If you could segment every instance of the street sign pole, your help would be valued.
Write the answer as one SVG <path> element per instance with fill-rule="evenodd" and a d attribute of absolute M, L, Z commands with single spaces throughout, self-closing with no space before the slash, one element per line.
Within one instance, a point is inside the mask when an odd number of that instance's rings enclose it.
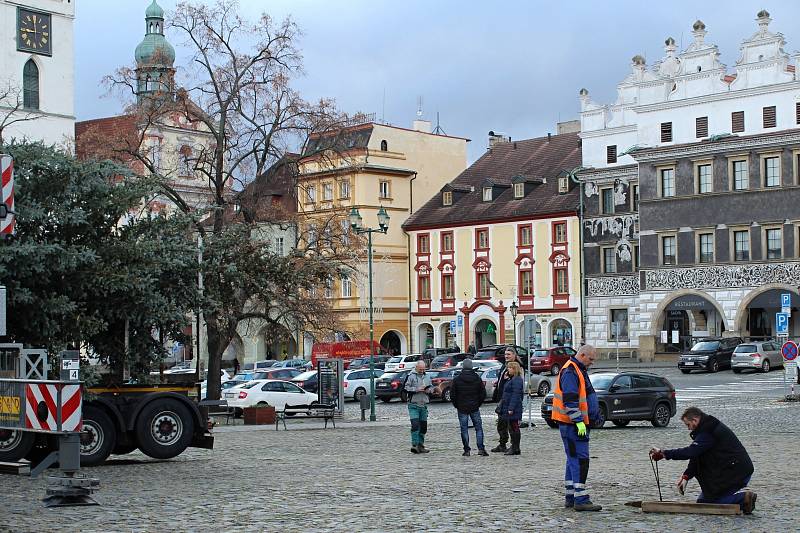
<path fill-rule="evenodd" d="M 786 393 L 786 386 L 787 374 L 791 375 L 791 394 L 794 395 L 795 391 L 795 381 L 797 371 L 798 345 L 794 342 L 790 340 L 786 340 L 781 347 L 781 351 L 784 361 L 783 370 L 784 368 L 784 396 Z M 780 339 L 784 335 L 779 335 Z"/>

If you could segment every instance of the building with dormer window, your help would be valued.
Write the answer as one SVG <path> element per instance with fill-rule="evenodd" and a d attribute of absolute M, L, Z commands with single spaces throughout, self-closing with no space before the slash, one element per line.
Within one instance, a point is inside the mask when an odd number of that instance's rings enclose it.
<path fill-rule="evenodd" d="M 572 133 L 515 141 L 490 133 L 490 148 L 480 159 L 445 186 L 407 220 L 402 228 L 410 235 L 411 330 L 414 335 L 413 351 L 458 345 L 464 349 L 473 342 L 477 348 L 498 343 L 515 343 L 523 348 L 577 345 L 580 339 L 580 248 L 578 234 L 578 189 L 567 175 L 581 163 L 578 134 Z M 518 309 L 515 324 L 511 312 L 512 302 Z"/>

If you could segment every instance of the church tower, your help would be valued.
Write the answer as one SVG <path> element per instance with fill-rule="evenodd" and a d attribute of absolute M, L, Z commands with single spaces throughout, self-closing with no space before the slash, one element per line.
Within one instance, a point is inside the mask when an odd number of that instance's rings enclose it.
<path fill-rule="evenodd" d="M 164 10 L 158 5 L 157 0 L 153 0 L 145 12 L 146 32 L 143 40 L 136 48 L 135 53 L 137 81 L 137 96 L 140 102 L 146 97 L 163 96 L 174 98 L 174 70 L 175 50 L 166 39 L 164 35 Z"/>

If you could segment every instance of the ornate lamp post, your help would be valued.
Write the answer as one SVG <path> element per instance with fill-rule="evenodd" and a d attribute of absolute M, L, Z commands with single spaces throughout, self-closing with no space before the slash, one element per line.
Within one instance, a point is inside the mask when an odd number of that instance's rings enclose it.
<path fill-rule="evenodd" d="M 374 331 L 373 308 L 373 294 L 372 290 L 373 284 L 372 255 L 372 234 L 376 233 L 387 234 L 389 222 L 390 217 L 382 205 L 378 211 L 377 215 L 378 219 L 378 228 L 369 228 L 362 225 L 362 218 L 357 208 L 353 207 L 349 214 L 349 220 L 352 230 L 359 234 L 367 234 L 368 238 L 368 268 L 369 290 L 369 317 L 370 339 L 370 360 L 369 364 L 370 374 L 370 421 L 376 421 L 375 406 L 374 363 Z"/>
<path fill-rule="evenodd" d="M 512 318 L 513 339 L 513 343 L 516 348 L 516 342 L 517 338 L 516 337 L 516 319 L 518 311 L 518 306 L 515 299 L 510 306 L 510 310 Z"/>

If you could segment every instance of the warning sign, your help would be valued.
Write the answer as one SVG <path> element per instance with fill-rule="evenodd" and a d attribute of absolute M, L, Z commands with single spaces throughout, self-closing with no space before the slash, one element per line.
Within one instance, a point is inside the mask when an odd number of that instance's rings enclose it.
<path fill-rule="evenodd" d="M 0 415 L 19 415 L 20 411 L 20 398 L 15 396 L 0 396 Z"/>

